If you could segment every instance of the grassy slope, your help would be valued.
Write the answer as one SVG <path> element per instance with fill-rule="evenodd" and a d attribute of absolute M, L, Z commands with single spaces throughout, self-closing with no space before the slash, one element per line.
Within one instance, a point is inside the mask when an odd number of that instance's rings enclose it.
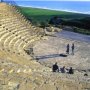
<path fill-rule="evenodd" d="M 89 15 L 81 14 L 74 13 L 62 11 L 49 10 L 45 9 L 32 8 L 28 7 L 21 7 L 21 10 L 24 15 L 29 19 L 32 19 L 39 22 L 44 21 L 50 20 L 49 19 L 53 16 L 57 16 L 55 15 L 59 16 L 64 19 L 77 19 L 80 18 L 78 19 L 86 17 Z"/>
<path fill-rule="evenodd" d="M 20 9 L 23 15 L 24 14 L 28 20 L 32 20 L 32 23 L 36 25 L 42 22 L 46 22 L 45 23 L 49 22 L 50 19 L 54 16 L 60 16 L 63 20 L 67 21 L 68 25 L 69 24 L 71 19 L 71 23 L 72 25 L 72 21 L 77 22 L 79 22 L 75 24 L 79 25 L 77 24 L 80 23 L 81 23 L 81 27 L 80 27 L 81 29 L 83 25 L 84 27 L 83 23 L 84 24 L 88 25 L 86 24 L 87 20 L 86 23 L 84 20 L 82 23 L 82 19 L 88 18 L 89 17 L 90 19 L 90 15 L 85 14 L 81 14 L 69 12 L 61 11 L 50 10 L 44 9 L 35 8 L 27 7 L 20 7 Z M 85 34 L 90 34 L 90 30 L 88 30 L 84 29 L 86 30 L 82 29 L 83 30 L 78 29 L 78 32 L 76 29 L 76 32 L 87 33 Z"/>

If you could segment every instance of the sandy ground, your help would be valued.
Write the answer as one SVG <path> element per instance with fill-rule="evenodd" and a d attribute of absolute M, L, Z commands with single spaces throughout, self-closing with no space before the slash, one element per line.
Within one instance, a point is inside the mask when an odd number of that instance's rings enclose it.
<path fill-rule="evenodd" d="M 44 37 L 47 39 L 42 40 L 39 42 L 34 46 L 34 50 L 35 58 L 36 58 L 40 59 L 38 61 L 43 64 L 50 67 L 56 62 L 58 62 L 58 64 L 60 67 L 64 66 L 68 67 L 67 68 L 72 66 L 73 68 L 78 69 L 90 69 L 90 36 L 79 34 L 73 32 L 65 31 L 61 31 L 63 32 L 56 33 L 52 36 L 50 36 Z M 70 49 L 70 54 L 66 57 L 60 56 L 60 54 L 66 54 L 66 46 L 69 42 L 70 46 L 70 48 L 73 42 L 75 45 L 75 55 L 72 55 L 71 53 L 71 47 Z M 54 36 L 56 37 L 53 37 Z"/>
<path fill-rule="evenodd" d="M 69 36 L 71 35 L 68 35 L 68 38 L 64 37 L 63 34 L 67 31 L 55 34 L 54 33 L 54 37 L 52 36 L 46 36 L 40 41 L 36 43 L 35 42 L 34 50 L 35 58 L 36 58 L 40 59 L 38 60 L 41 64 L 40 64 L 35 61 L 26 62 L 29 64 L 24 65 L 16 63 L 12 62 L 14 61 L 9 60 L 5 59 L 7 60 L 0 59 L 0 90 L 83 90 L 87 90 L 82 88 L 89 87 L 90 90 L 90 83 L 89 85 L 90 79 L 90 58 L 90 43 L 88 42 L 78 40 L 74 39 L 71 39 Z M 44 65 L 47 66 L 52 67 L 52 65 L 56 62 L 58 62 L 59 67 L 66 66 L 66 68 L 69 68 L 71 65 L 75 70 L 73 75 L 71 75 L 67 73 L 63 73 L 59 72 L 53 73 L 51 68 L 45 67 L 44 66 Z M 75 55 L 72 55 L 71 52 L 71 48 L 70 50 L 70 54 L 66 57 L 61 56 L 60 54 L 66 54 L 66 45 L 69 43 L 71 47 L 72 42 L 73 43 L 75 43 Z M 84 76 L 85 72 L 86 74 L 85 70 L 88 70 L 88 76 Z M 78 89 L 79 86 L 82 89 Z M 43 65 L 41 65 L 42 63 Z"/>

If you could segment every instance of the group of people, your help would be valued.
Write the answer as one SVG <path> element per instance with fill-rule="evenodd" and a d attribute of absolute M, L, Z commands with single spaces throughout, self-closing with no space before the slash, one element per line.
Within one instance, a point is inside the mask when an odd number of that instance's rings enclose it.
<path fill-rule="evenodd" d="M 62 68 L 59 68 L 58 64 L 57 66 L 57 62 L 53 65 L 52 70 L 54 72 L 59 72 L 63 73 L 74 74 L 74 70 L 73 70 L 71 66 L 70 69 L 66 69 L 64 65 Z"/>
<path fill-rule="evenodd" d="M 64 66 L 61 68 L 59 68 L 58 64 L 57 66 L 57 62 L 53 65 L 52 70 L 54 72 L 59 72 L 63 73 L 74 74 L 74 70 L 72 68 L 71 66 L 69 69 L 64 68 L 66 67 Z M 70 54 L 70 46 L 71 45 L 67 44 L 66 49 L 66 54 Z M 71 50 L 71 54 L 74 55 L 74 47 L 75 49 L 74 43 L 72 43 Z"/>
<path fill-rule="evenodd" d="M 70 52 L 70 46 L 71 45 L 67 44 L 66 54 L 69 54 Z M 73 42 L 71 47 L 72 53 L 73 56 L 74 54 L 74 49 L 75 47 Z"/>

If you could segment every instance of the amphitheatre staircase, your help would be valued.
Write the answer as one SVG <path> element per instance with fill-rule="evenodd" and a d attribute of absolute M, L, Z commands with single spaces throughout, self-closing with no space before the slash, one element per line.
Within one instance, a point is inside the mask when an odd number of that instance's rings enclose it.
<path fill-rule="evenodd" d="M 18 10 L 15 6 L 9 5 L 5 3 L 0 3 L 0 51 L 4 53 L 3 54 L 7 55 L 3 57 L 7 57 L 12 58 L 13 57 L 15 59 L 14 57 L 21 57 L 25 58 L 30 59 L 32 58 L 28 55 L 27 54 L 24 50 L 28 48 L 28 46 L 33 44 L 35 42 L 33 41 L 39 40 L 41 36 L 40 34 L 42 32 L 43 34 L 42 30 L 40 33 L 39 30 L 33 26 L 31 24 Z M 12 57 L 11 56 L 12 53 Z"/>

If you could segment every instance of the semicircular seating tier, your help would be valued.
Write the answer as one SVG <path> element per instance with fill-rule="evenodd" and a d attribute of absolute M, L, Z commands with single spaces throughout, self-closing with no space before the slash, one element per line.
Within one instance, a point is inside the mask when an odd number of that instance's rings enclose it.
<path fill-rule="evenodd" d="M 13 57 L 15 59 L 17 56 L 20 57 L 31 59 L 29 55 L 27 55 L 27 54 L 24 50 L 28 48 L 28 46 L 33 45 L 33 43 L 37 40 L 39 40 L 42 35 L 41 33 L 43 33 L 43 31 L 42 29 L 40 33 L 39 30 L 40 29 L 35 28 L 37 27 L 32 26 L 30 22 L 21 14 L 15 6 L 9 5 L 5 3 L 0 3 L 0 52 L 4 53 L 2 54 L 0 54 L 1 57 L 5 57 L 9 58 L 9 59 Z"/>

